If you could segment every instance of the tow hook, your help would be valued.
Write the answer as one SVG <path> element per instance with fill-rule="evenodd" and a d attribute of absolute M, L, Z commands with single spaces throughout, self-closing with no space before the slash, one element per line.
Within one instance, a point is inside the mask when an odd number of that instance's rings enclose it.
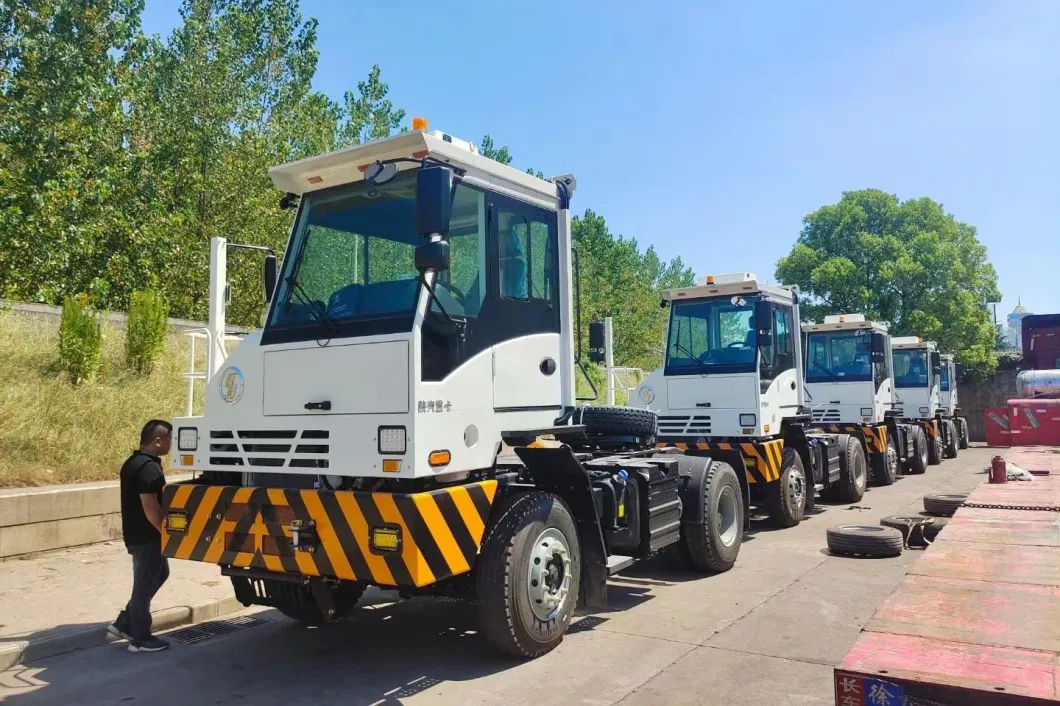
<path fill-rule="evenodd" d="M 315 520 L 295 520 L 290 524 L 291 540 L 291 546 L 296 551 L 300 551 L 311 553 L 315 552 L 319 544 L 319 539 L 315 530 Z"/>

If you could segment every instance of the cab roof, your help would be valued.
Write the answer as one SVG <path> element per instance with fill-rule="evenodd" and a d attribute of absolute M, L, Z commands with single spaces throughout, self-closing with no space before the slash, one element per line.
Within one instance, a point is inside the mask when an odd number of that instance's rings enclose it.
<path fill-rule="evenodd" d="M 699 283 L 690 287 L 662 291 L 663 301 L 676 301 L 718 297 L 723 296 L 763 294 L 788 302 L 794 301 L 795 295 L 793 289 L 787 287 L 760 283 L 754 273 L 733 273 L 718 275 L 707 275 L 701 278 Z"/>
<path fill-rule="evenodd" d="M 363 180 L 366 169 L 375 162 L 403 158 L 419 161 L 427 156 L 466 172 L 469 179 L 481 181 L 485 186 L 557 208 L 559 204 L 558 188 L 554 180 L 544 180 L 481 155 L 473 144 L 437 131 L 429 132 L 416 130 L 273 167 L 268 171 L 274 186 L 282 192 L 301 195 Z M 397 164 L 399 172 L 419 166 L 413 161 Z M 573 176 L 563 176 L 572 196 L 576 184 Z"/>
<path fill-rule="evenodd" d="M 891 337 L 892 349 L 924 349 L 932 351 L 937 350 L 937 344 L 933 341 L 924 341 L 920 338 L 915 336 L 906 336 L 902 337 Z"/>

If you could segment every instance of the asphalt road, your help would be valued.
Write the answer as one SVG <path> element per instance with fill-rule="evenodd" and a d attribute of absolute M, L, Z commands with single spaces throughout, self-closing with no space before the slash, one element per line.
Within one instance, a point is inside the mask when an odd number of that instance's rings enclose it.
<path fill-rule="evenodd" d="M 921 496 L 930 492 L 966 492 L 982 480 L 991 450 L 975 447 L 919 476 L 905 477 L 889 488 L 872 488 L 858 506 L 825 505 L 796 528 L 777 531 L 758 526 L 746 539 L 734 570 L 705 578 L 673 572 L 652 561 L 636 567 L 610 585 L 608 610 L 578 617 L 560 648 L 531 663 L 499 658 L 477 634 L 474 611 L 466 604 L 423 599 L 395 602 L 396 595 L 376 592 L 348 621 L 316 629 L 303 628 L 270 610 L 246 611 L 250 623 L 229 633 L 155 654 L 131 654 L 119 643 L 49 659 L 0 674 L 0 701 L 13 706 L 36 704 L 342 704 L 347 705 L 516 704 L 742 704 L 833 704 L 832 666 L 843 657 L 864 624 L 920 554 L 912 549 L 893 559 L 872 560 L 831 557 L 825 549 L 825 527 L 842 522 L 875 523 L 884 515 L 919 512 Z"/>

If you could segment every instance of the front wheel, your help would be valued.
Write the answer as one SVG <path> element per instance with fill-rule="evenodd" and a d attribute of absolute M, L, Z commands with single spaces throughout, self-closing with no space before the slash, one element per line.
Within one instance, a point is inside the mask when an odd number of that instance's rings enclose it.
<path fill-rule="evenodd" d="M 927 438 L 928 460 L 929 465 L 938 465 L 942 463 L 944 448 L 940 426 L 935 424 L 935 436 L 932 438 L 925 432 Z"/>
<path fill-rule="evenodd" d="M 875 452 L 871 459 L 873 478 L 876 483 L 881 486 L 888 486 L 893 484 L 897 478 L 899 465 L 897 452 L 893 438 L 888 434 L 886 449 L 884 453 Z"/>
<path fill-rule="evenodd" d="M 483 634 L 500 649 L 515 656 L 533 658 L 551 651 L 562 641 L 577 603 L 581 568 L 580 547 L 575 523 L 570 511 L 560 498 L 544 492 L 533 492 L 513 498 L 484 542 L 475 570 L 478 613 Z"/>
<path fill-rule="evenodd" d="M 839 456 L 840 476 L 838 483 L 838 492 L 840 499 L 844 502 L 852 503 L 860 501 L 863 497 L 867 486 L 867 467 L 864 450 L 860 442 L 852 436 L 848 436 Z"/>
<path fill-rule="evenodd" d="M 925 473 L 928 463 L 928 440 L 923 427 L 916 425 L 911 427 L 909 432 L 912 437 L 912 457 L 908 459 L 908 469 L 910 474 L 921 474 Z"/>
<path fill-rule="evenodd" d="M 781 470 L 779 479 L 769 484 L 766 490 L 766 505 L 771 521 L 781 527 L 792 527 L 799 524 L 804 514 L 807 490 L 806 475 L 802 459 L 794 448 L 788 447 L 783 449 Z"/>
<path fill-rule="evenodd" d="M 960 450 L 969 449 L 969 428 L 967 419 L 963 417 L 957 418 L 958 436 L 958 446 Z"/>
<path fill-rule="evenodd" d="M 944 454 L 945 458 L 952 459 L 957 457 L 958 453 L 958 437 L 957 426 L 955 422 L 951 420 L 946 420 L 945 422 L 947 433 L 947 439 L 945 443 Z"/>

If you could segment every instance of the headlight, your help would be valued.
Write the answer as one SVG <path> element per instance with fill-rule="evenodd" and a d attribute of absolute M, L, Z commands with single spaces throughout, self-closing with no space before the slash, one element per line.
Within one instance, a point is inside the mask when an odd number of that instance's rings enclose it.
<path fill-rule="evenodd" d="M 649 405 L 654 401 L 655 397 L 654 389 L 650 386 L 645 385 L 640 388 L 639 393 L 639 398 L 645 405 Z"/>
<path fill-rule="evenodd" d="M 926 415 L 929 414 L 929 410 L 930 411 L 928 407 L 920 407 L 918 412 L 922 415 Z"/>
<path fill-rule="evenodd" d="M 860 412 L 862 417 L 867 417 L 872 416 L 873 412 L 873 410 L 870 406 L 870 408 L 861 408 Z"/>
<path fill-rule="evenodd" d="M 402 454 L 406 453 L 406 429 L 402 426 L 396 427 L 379 427 L 378 432 L 378 450 L 380 454 Z"/>
<path fill-rule="evenodd" d="M 748 414 L 739 414 L 739 425 L 742 427 L 752 427 L 756 425 L 757 419 L 756 414 L 752 413 Z"/>
<path fill-rule="evenodd" d="M 177 441 L 178 445 L 178 450 L 183 451 L 197 451 L 198 433 L 197 428 L 185 428 L 179 428 Z"/>

